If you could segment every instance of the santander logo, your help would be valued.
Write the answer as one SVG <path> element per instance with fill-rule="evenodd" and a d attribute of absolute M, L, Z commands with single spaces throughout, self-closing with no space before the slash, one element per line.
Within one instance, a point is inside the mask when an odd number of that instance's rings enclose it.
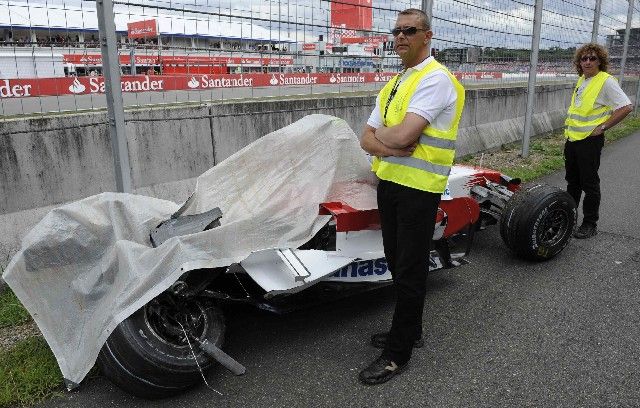
<path fill-rule="evenodd" d="M 28 97 L 32 96 L 31 92 L 32 84 L 16 84 L 15 81 L 11 82 L 6 79 L 0 81 L 0 98 Z"/>
<path fill-rule="evenodd" d="M 272 75 L 272 76 L 270 80 L 270 84 L 273 86 L 278 85 L 279 82 L 278 81 L 275 76 L 276 75 Z"/>
<path fill-rule="evenodd" d="M 197 88 L 199 87 L 199 83 L 198 81 L 195 77 L 191 77 L 191 79 L 187 84 L 188 87 L 192 89 Z"/>
<path fill-rule="evenodd" d="M 154 31 L 152 27 L 140 27 L 138 28 L 134 28 L 130 30 L 130 34 L 133 35 L 139 35 L 152 34 Z"/>
<path fill-rule="evenodd" d="M 161 91 L 165 90 L 164 79 L 156 80 L 151 80 L 149 76 L 145 76 L 143 77 L 140 76 L 136 77 L 123 78 L 121 81 L 121 92 Z M 104 77 L 90 77 L 89 82 L 89 89 L 90 93 L 104 93 L 106 92 Z"/>
<path fill-rule="evenodd" d="M 374 81 L 377 82 L 387 82 L 394 78 L 394 75 L 384 74 L 379 74 L 374 77 Z"/>
<path fill-rule="evenodd" d="M 365 77 L 358 74 L 342 74 L 338 73 L 330 78 L 330 82 L 333 84 L 338 83 L 338 84 L 347 83 L 364 83 L 365 81 Z"/>
<path fill-rule="evenodd" d="M 78 79 L 79 78 L 74 78 L 72 85 L 68 88 L 71 93 L 75 94 L 79 94 L 85 92 L 86 88 Z"/>

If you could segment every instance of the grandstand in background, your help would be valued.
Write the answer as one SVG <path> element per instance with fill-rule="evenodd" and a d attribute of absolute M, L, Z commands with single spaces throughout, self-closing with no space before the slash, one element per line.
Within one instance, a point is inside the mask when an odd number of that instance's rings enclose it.
<path fill-rule="evenodd" d="M 398 59 L 384 64 L 383 46 L 389 36 L 355 35 L 355 29 L 371 29 L 371 9 L 367 15 L 356 5 L 332 4 L 332 30 L 318 37 L 290 38 L 287 32 L 269 30 L 250 21 L 229 18 L 225 21 L 209 19 L 207 15 L 189 19 L 179 15 L 157 13 L 152 16 L 143 13 L 115 12 L 115 22 L 122 74 L 229 74 L 252 73 L 343 73 L 373 72 L 398 67 Z M 38 69 L 35 62 L 30 63 L 31 68 L 24 67 L 25 55 L 32 53 L 35 59 L 49 58 L 54 63 L 61 61 L 64 66 L 54 72 L 78 76 L 101 75 L 102 62 L 98 40 L 98 26 L 95 8 L 36 4 L 6 3 L 7 13 L 0 13 L 0 78 L 15 78 L 28 73 L 41 78 L 52 70 Z M 360 3 L 368 0 L 353 0 Z"/>

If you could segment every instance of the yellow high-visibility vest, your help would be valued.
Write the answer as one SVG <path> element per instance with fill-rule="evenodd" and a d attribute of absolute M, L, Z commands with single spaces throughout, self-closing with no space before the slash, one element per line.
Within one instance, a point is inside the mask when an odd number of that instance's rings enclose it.
<path fill-rule="evenodd" d="M 606 121 L 611 116 L 613 109 L 609 106 L 603 106 L 599 108 L 593 108 L 596 100 L 603 87 L 605 82 L 611 75 L 605 72 L 601 71 L 592 78 L 582 92 L 582 101 L 579 107 L 575 106 L 575 100 L 577 92 L 579 88 L 585 79 L 584 75 L 579 78 L 574 92 L 572 96 L 571 102 L 565 122 L 566 127 L 564 134 L 571 141 L 576 141 L 584 139 L 598 126 Z"/>
<path fill-rule="evenodd" d="M 447 74 L 453 83 L 457 96 L 454 119 L 448 129 L 439 129 L 430 124 L 425 128 L 412 155 L 408 157 L 374 157 L 372 165 L 372 169 L 379 178 L 419 190 L 437 193 L 442 193 L 445 189 L 455 154 L 455 143 L 465 98 L 464 89 L 454 76 L 441 64 L 434 60 L 418 71 L 414 70 L 397 86 L 401 74 L 386 84 L 380 93 L 380 108 L 385 127 L 389 127 L 400 124 L 406 115 L 409 103 L 421 80 L 424 76 L 436 70 L 442 70 Z M 389 104 L 385 119 L 385 107 L 395 85 L 397 91 L 395 96 Z"/>

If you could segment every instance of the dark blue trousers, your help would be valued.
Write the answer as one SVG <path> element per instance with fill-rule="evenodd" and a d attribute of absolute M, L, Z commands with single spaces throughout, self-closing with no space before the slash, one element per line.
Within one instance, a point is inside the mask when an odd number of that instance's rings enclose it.
<path fill-rule="evenodd" d="M 599 219 L 599 210 L 601 198 L 599 171 L 601 152 L 604 145 L 604 135 L 600 136 L 592 136 L 579 141 L 566 141 L 564 149 L 565 168 L 566 172 L 565 178 L 567 182 L 567 191 L 573 198 L 578 206 L 579 205 L 583 190 L 585 194 L 583 204 L 583 222 L 589 223 L 595 226 Z"/>
<path fill-rule="evenodd" d="M 414 341 L 422 336 L 422 320 L 426 290 L 426 280 L 429 264 L 429 255 L 437 210 L 440 200 L 441 194 L 425 192 L 380 179 L 377 194 L 378 206 L 380 214 L 384 249 L 386 259 L 393 278 L 396 303 L 388 341 L 382 356 L 399 364 L 407 362 L 411 356 Z"/>

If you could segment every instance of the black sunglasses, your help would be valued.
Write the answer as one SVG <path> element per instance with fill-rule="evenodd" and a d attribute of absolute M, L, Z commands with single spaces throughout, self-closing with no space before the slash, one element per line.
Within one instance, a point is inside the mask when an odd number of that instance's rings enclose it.
<path fill-rule="evenodd" d="M 397 36 L 401 33 L 405 35 L 406 36 L 410 36 L 415 34 L 419 31 L 428 31 L 425 29 L 420 29 L 416 27 L 407 27 L 403 28 L 394 28 L 390 31 L 393 36 Z"/>
<path fill-rule="evenodd" d="M 598 60 L 598 57 L 596 56 L 584 56 L 579 59 L 583 62 L 586 62 L 587 60 L 592 62 Z"/>

